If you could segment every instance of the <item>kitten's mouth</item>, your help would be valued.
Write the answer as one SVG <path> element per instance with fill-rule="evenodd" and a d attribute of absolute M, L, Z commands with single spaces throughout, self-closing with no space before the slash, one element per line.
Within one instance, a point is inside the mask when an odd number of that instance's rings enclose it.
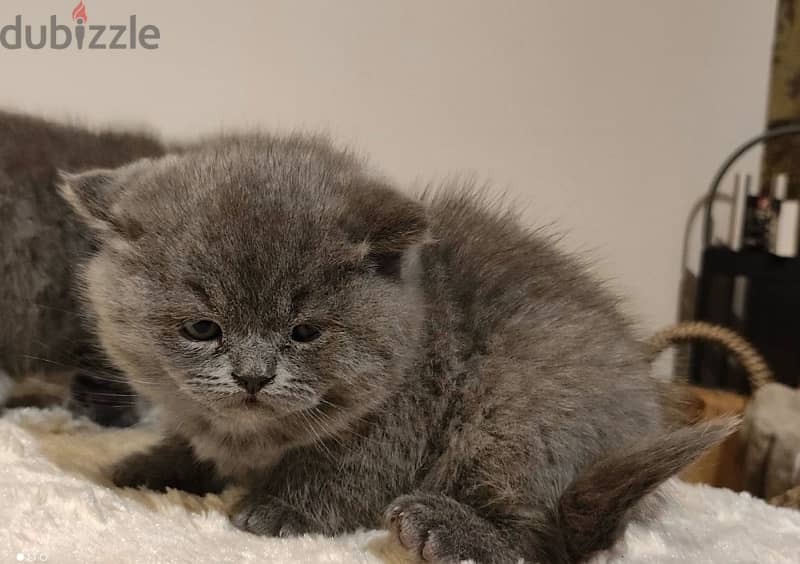
<path fill-rule="evenodd" d="M 200 398 L 200 402 L 208 407 L 221 416 L 228 416 L 235 417 L 239 414 L 256 414 L 260 417 L 274 417 L 284 415 L 292 411 L 290 406 L 285 405 L 278 399 L 269 394 L 262 393 L 252 394 L 243 391 L 229 394 L 222 397 L 211 398 L 205 397 Z"/>
<path fill-rule="evenodd" d="M 257 411 L 272 412 L 274 411 L 274 407 L 268 399 L 268 398 L 258 394 L 242 394 L 235 397 L 226 403 L 227 409 L 235 411 Z"/>
<path fill-rule="evenodd" d="M 220 410 L 220 413 L 228 412 L 229 413 L 244 410 L 249 411 L 259 409 L 265 410 L 270 408 L 269 402 L 262 396 L 246 393 L 235 393 L 212 401 L 215 411 Z"/>
<path fill-rule="evenodd" d="M 251 408 L 256 406 L 263 405 L 264 402 L 254 395 L 248 394 L 242 402 L 245 408 Z"/>

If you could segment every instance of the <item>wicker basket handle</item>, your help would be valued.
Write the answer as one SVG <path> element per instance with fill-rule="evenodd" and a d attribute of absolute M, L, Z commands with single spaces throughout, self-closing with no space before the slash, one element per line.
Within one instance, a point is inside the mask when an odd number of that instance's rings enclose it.
<path fill-rule="evenodd" d="M 753 391 L 774 380 L 772 372 L 762 355 L 745 339 L 733 331 L 725 327 L 701 321 L 686 321 L 665 328 L 659 331 L 649 339 L 648 344 L 652 349 L 652 359 L 670 346 L 695 340 L 709 341 L 720 344 L 732 352 L 748 375 L 751 387 Z"/>

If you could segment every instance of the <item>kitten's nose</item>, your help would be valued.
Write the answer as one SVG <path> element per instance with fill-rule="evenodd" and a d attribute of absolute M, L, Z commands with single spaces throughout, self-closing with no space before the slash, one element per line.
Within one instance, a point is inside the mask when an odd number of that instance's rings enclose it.
<path fill-rule="evenodd" d="M 260 391 L 265 386 L 274 380 L 274 376 L 241 376 L 236 374 L 232 374 L 233 378 L 236 383 L 250 394 L 254 395 Z"/>

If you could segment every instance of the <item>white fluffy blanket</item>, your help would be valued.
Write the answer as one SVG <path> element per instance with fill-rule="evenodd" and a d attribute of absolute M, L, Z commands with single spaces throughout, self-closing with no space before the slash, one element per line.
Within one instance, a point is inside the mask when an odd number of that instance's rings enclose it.
<path fill-rule="evenodd" d="M 258 538 L 233 529 L 224 513 L 237 493 L 201 498 L 174 491 L 163 494 L 109 488 L 100 471 L 106 464 L 153 441 L 153 434 L 145 429 L 104 430 L 84 421 L 75 421 L 64 410 L 27 410 L 9 411 L 0 421 L 0 562 L 97 563 L 240 563 L 255 562 L 284 563 L 362 563 L 407 562 L 405 554 L 378 530 L 331 539 L 316 537 L 285 539 Z M 744 494 L 675 482 L 672 486 L 673 494 L 655 523 L 630 525 L 623 539 L 614 550 L 597 556 L 592 563 L 800 563 L 800 512 L 774 508 Z"/>

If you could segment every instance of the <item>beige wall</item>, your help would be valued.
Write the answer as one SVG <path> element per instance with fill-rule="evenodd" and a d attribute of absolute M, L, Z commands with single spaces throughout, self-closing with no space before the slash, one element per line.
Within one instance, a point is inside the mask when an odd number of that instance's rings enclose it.
<path fill-rule="evenodd" d="M 146 123 L 176 138 L 226 127 L 321 128 L 371 154 L 375 163 L 405 185 L 462 171 L 490 181 L 524 205 L 529 223 L 556 222 L 568 235 L 565 246 L 593 251 L 602 273 L 613 278 L 647 328 L 666 323 L 674 318 L 684 218 L 728 148 L 763 125 L 774 0 L 606 0 L 602 2 L 514 1 L 243 1 L 138 0 L 129 2 L 86 0 L 90 23 L 115 23 L 135 10 L 141 23 L 157 23 L 163 35 L 159 51 L 109 52 L 0 52 L 0 105 L 60 116 L 83 116 L 93 123 Z M 67 21 L 74 1 L 4 0 L 0 6 L 0 22 L 7 23 L 18 13 L 34 24 L 55 13 Z"/>

